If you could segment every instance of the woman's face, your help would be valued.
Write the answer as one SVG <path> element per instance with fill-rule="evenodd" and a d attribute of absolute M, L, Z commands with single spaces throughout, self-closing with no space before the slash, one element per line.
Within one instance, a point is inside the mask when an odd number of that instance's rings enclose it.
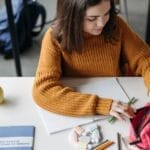
<path fill-rule="evenodd" d="M 108 21 L 110 16 L 109 12 L 110 14 L 111 5 L 109 0 L 103 0 L 103 1 L 96 5 L 88 8 L 85 13 L 83 24 L 83 28 L 84 32 L 88 33 L 92 35 L 100 35 L 102 32 L 104 27 Z"/>

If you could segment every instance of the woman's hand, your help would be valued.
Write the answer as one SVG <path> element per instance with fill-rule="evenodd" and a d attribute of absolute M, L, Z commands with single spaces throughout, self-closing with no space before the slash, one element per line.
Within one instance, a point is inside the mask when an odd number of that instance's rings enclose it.
<path fill-rule="evenodd" d="M 134 112 L 136 111 L 130 106 L 129 105 L 122 102 L 113 100 L 109 114 L 115 117 L 120 120 L 124 120 L 126 118 L 124 117 L 133 118 L 135 116 Z"/>

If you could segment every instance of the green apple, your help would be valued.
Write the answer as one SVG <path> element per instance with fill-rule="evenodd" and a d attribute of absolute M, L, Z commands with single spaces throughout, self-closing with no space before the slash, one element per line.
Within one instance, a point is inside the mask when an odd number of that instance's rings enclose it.
<path fill-rule="evenodd" d="M 3 103 L 4 99 L 4 93 L 2 87 L 0 87 L 0 104 Z"/>

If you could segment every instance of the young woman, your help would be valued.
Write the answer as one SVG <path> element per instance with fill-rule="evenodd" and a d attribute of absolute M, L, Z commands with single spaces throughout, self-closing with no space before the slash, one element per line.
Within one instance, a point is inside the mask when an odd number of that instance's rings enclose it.
<path fill-rule="evenodd" d="M 117 16 L 114 5 L 114 0 L 58 0 L 57 5 L 57 12 L 55 20 L 44 36 L 39 63 L 36 74 L 33 90 L 33 97 L 38 105 L 47 110 L 52 112 L 70 116 L 79 116 L 100 114 L 105 115 L 111 115 L 121 119 L 125 116 L 130 118 L 134 116 L 134 110 L 126 104 L 110 99 L 91 94 L 83 94 L 75 91 L 71 88 L 63 86 L 60 81 L 61 76 L 82 77 L 119 76 L 123 75 L 123 71 L 124 60 L 127 61 L 133 73 L 138 76 L 142 74 L 147 88 L 150 90 L 150 49 L 119 16 Z"/>

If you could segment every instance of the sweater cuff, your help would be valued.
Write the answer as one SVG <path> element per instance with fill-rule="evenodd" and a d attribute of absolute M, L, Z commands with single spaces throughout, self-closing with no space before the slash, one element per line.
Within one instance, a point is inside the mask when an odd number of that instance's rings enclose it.
<path fill-rule="evenodd" d="M 110 107 L 111 109 L 112 99 L 103 99 L 99 98 L 97 102 L 96 110 L 96 114 L 107 115 L 109 115 Z"/>

